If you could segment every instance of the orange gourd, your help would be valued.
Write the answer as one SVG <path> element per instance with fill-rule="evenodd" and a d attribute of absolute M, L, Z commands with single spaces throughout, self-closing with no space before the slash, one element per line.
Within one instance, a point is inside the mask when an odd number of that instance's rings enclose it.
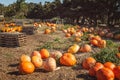
<path fill-rule="evenodd" d="M 83 44 L 80 48 L 79 51 L 82 52 L 91 52 L 92 51 L 91 46 L 87 44 Z"/>
<path fill-rule="evenodd" d="M 41 53 L 40 55 L 39 51 L 33 51 L 31 55 L 31 57 L 34 56 L 39 56 L 41 59 Z"/>
<path fill-rule="evenodd" d="M 27 62 L 25 61 L 30 62 L 31 60 L 30 56 L 23 54 L 22 54 L 20 58 L 20 62 Z"/>
<path fill-rule="evenodd" d="M 76 60 L 75 56 L 71 53 L 64 53 L 60 59 L 60 63 L 63 65 L 67 66 L 71 66 L 75 65 L 77 60 Z"/>
<path fill-rule="evenodd" d="M 100 69 L 104 67 L 105 66 L 101 63 L 97 62 L 94 66 L 89 69 L 89 75 L 92 76 L 96 76 L 96 72 Z"/>
<path fill-rule="evenodd" d="M 115 77 L 116 78 L 119 80 L 120 80 L 120 66 L 116 66 L 113 70 Z"/>
<path fill-rule="evenodd" d="M 96 74 L 97 80 L 114 80 L 114 74 L 112 70 L 108 68 L 105 68 L 105 67 L 101 69 L 96 72 Z"/>
<path fill-rule="evenodd" d="M 32 56 L 32 57 L 31 61 L 36 68 L 40 68 L 42 66 L 43 60 L 38 56 Z"/>
<path fill-rule="evenodd" d="M 108 68 L 112 70 L 117 66 L 113 63 L 111 62 L 105 62 L 104 65 L 104 67 Z"/>
<path fill-rule="evenodd" d="M 105 48 L 106 46 L 106 40 L 99 40 L 98 43 L 98 47 L 101 48 Z"/>
<path fill-rule="evenodd" d="M 45 59 L 49 57 L 50 55 L 49 51 L 46 49 L 42 49 L 40 50 L 41 58 L 44 59 Z"/>
<path fill-rule="evenodd" d="M 22 74 L 29 74 L 34 72 L 35 68 L 33 64 L 31 63 L 33 62 L 21 62 L 18 68 L 19 68 L 19 72 Z"/>
<path fill-rule="evenodd" d="M 94 39 L 92 39 L 91 41 L 90 39 L 90 43 L 95 46 L 98 46 L 98 41 Z"/>
<path fill-rule="evenodd" d="M 95 65 L 96 61 L 93 57 L 90 57 L 86 58 L 84 61 L 83 59 L 82 66 L 83 68 L 88 70 Z"/>

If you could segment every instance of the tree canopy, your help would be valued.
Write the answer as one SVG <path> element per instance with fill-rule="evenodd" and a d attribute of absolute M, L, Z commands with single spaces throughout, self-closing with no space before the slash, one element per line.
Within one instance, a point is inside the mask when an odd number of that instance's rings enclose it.
<path fill-rule="evenodd" d="M 45 2 L 43 5 L 40 1 L 40 3 L 26 3 L 25 0 L 17 0 L 16 2 L 11 4 L 7 6 L 5 6 L 2 4 L 0 4 L 0 14 L 4 14 L 6 16 L 4 17 L 19 18 L 23 18 L 40 19 L 50 19 L 55 17 L 66 18 L 72 20 L 72 22 L 77 23 L 79 23 L 80 19 L 83 19 L 80 21 L 85 21 L 85 19 L 86 19 L 91 22 L 94 21 L 94 23 L 97 23 L 97 20 L 99 20 L 102 22 L 100 23 L 105 23 L 109 25 L 112 24 L 117 18 L 119 21 L 120 17 L 120 0 L 61 0 L 55 0 L 52 2 Z M 81 24 L 85 24 L 83 23 L 81 22 Z"/>

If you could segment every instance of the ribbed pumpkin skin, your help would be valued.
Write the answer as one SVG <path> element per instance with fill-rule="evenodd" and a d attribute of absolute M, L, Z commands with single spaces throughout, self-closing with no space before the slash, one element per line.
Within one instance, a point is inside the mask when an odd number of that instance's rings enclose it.
<path fill-rule="evenodd" d="M 104 65 L 105 67 L 111 69 L 112 70 L 116 67 L 115 64 L 114 64 L 111 62 L 105 62 Z"/>
<path fill-rule="evenodd" d="M 101 69 L 96 72 L 96 74 L 97 80 L 114 80 L 114 75 L 113 71 L 108 68 L 105 68 L 105 67 Z"/>
<path fill-rule="evenodd" d="M 60 63 L 63 65 L 67 66 L 71 66 L 75 65 L 77 60 L 76 60 L 75 56 L 71 53 L 64 53 L 62 57 L 60 59 Z"/>
<path fill-rule="evenodd" d="M 120 80 L 120 66 L 116 66 L 113 70 L 114 73 L 116 78 Z"/>
<path fill-rule="evenodd" d="M 92 76 L 96 76 L 96 72 L 100 69 L 104 67 L 105 66 L 101 63 L 97 62 L 93 67 L 89 69 L 89 75 Z"/>
<path fill-rule="evenodd" d="M 48 58 L 43 62 L 43 66 L 44 70 L 49 71 L 54 71 L 55 70 L 57 66 L 56 65 L 56 60 L 54 58 L 50 57 L 51 58 Z"/>
<path fill-rule="evenodd" d="M 82 66 L 83 68 L 88 70 L 95 65 L 96 61 L 93 57 L 90 57 L 86 58 L 84 61 L 83 59 Z"/>
<path fill-rule="evenodd" d="M 19 72 L 22 74 L 28 74 L 33 73 L 35 69 L 34 65 L 30 62 L 21 62 L 19 66 Z"/>

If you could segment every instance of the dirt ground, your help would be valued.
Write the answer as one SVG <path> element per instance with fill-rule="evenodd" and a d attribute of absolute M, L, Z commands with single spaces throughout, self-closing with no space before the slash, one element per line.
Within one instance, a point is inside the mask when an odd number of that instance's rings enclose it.
<path fill-rule="evenodd" d="M 37 69 L 31 74 L 23 75 L 19 74 L 19 72 L 17 68 L 17 67 L 19 63 L 19 59 L 22 53 L 30 55 L 32 51 L 36 50 L 37 46 L 39 46 L 43 44 L 44 44 L 44 42 L 48 41 L 52 41 L 53 39 L 53 38 L 57 37 L 61 39 L 65 38 L 63 33 L 61 31 L 54 33 L 54 37 L 53 35 L 50 35 L 46 34 L 48 35 L 43 34 L 43 30 L 42 32 L 32 35 L 27 35 L 27 41 L 25 46 L 12 48 L 8 47 L 10 48 L 4 47 L 0 47 L 0 80 L 97 80 L 94 78 L 89 76 L 87 71 L 82 68 L 81 65 L 82 60 L 91 55 L 89 54 L 91 53 L 79 53 L 75 54 L 75 55 L 77 59 L 77 64 L 74 66 L 72 67 L 60 66 L 59 65 L 60 69 L 52 72 L 47 72 L 42 69 Z M 67 45 L 67 43 L 63 43 L 66 45 Z M 98 49 L 93 49 L 94 51 Z"/>

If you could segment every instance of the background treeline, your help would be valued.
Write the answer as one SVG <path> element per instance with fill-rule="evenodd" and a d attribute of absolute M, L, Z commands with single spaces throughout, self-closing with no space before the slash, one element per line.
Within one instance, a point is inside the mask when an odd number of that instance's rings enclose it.
<path fill-rule="evenodd" d="M 7 6 L 5 6 L 2 4 L 0 4 L 0 14 L 2 14 L 7 18 L 13 18 L 22 19 L 26 18 L 35 19 L 41 19 L 41 20 L 54 18 L 55 19 L 57 18 L 64 19 L 69 22 L 71 23 L 84 24 L 93 24 L 97 25 L 97 23 L 105 23 L 109 25 L 118 24 L 120 23 L 120 0 L 61 0 L 55 0 L 52 2 L 45 2 L 43 5 L 40 1 L 40 3 L 26 3 L 26 1 L 24 0 L 17 0 L 16 2 L 11 4 Z"/>

